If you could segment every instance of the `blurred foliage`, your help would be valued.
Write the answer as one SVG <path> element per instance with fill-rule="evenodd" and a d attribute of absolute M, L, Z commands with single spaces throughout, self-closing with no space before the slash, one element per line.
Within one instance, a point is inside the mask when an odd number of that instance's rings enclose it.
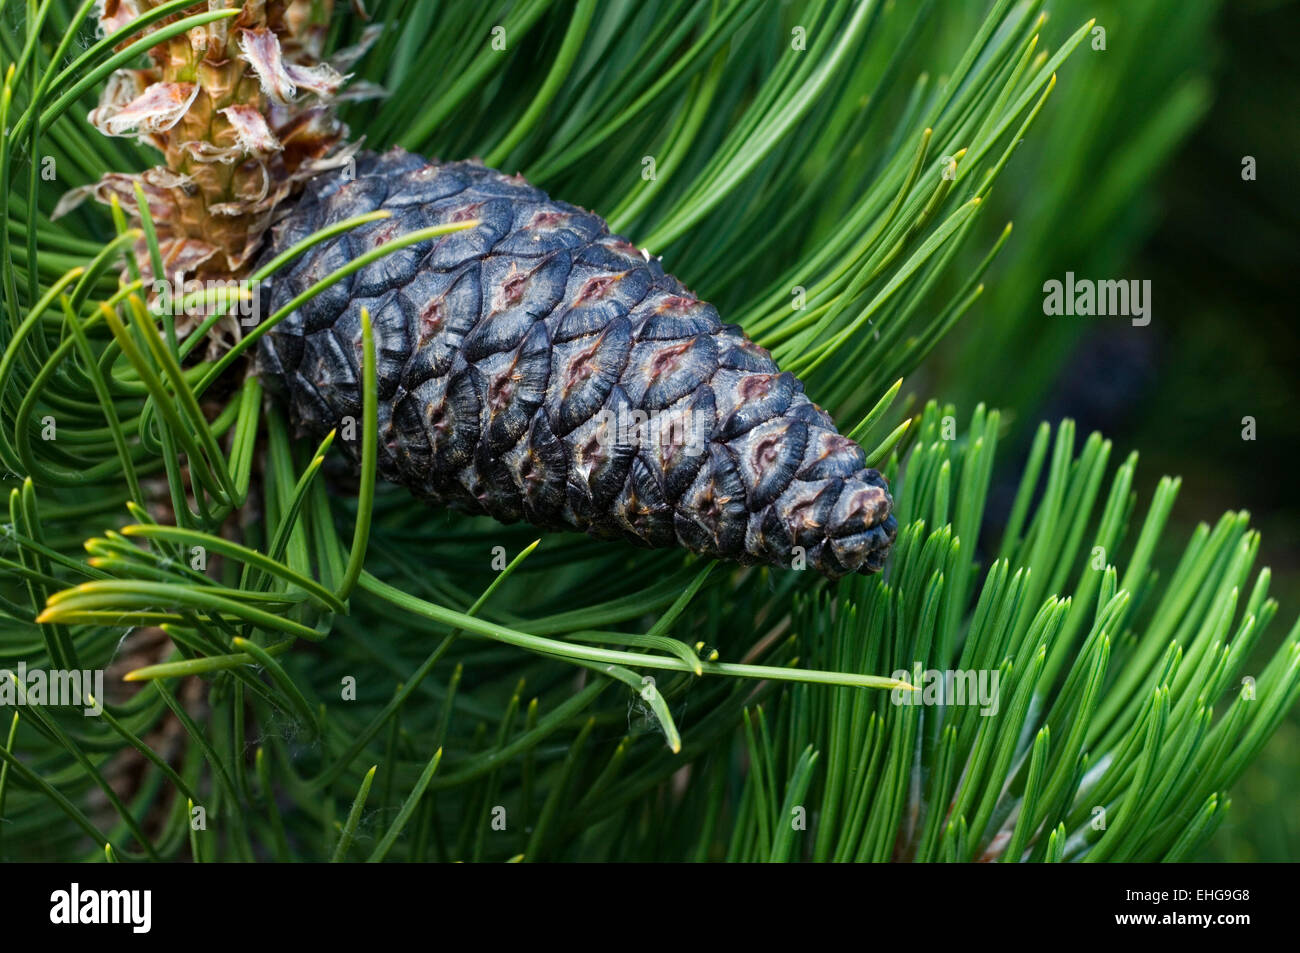
<path fill-rule="evenodd" d="M 1172 525 L 1189 527 L 1193 516 L 1232 502 L 1248 509 L 1263 535 L 1261 553 L 1276 574 L 1284 615 L 1300 606 L 1300 500 L 1287 480 L 1300 438 L 1300 338 L 1294 326 L 1299 274 L 1300 193 L 1293 186 L 1300 169 L 1300 79 L 1294 50 L 1300 39 L 1300 5 L 1291 0 L 1241 0 L 1230 3 L 1059 3 L 1053 11 L 1095 14 L 1108 29 L 1105 54 L 1084 46 L 1073 64 L 1080 71 L 1009 170 L 1001 196 L 1034 196 L 1019 208 L 1009 250 L 992 267 L 988 292 L 928 363 L 926 372 L 1025 418 L 1074 417 L 1083 429 L 1099 429 L 1126 446 L 1140 447 L 1151 472 L 1137 484 L 1149 492 L 1160 472 L 1183 476 L 1182 502 L 1172 515 Z M 1244 797 L 1206 856 L 1221 860 L 1300 859 L 1300 791 L 1293 743 L 1300 719 L 1294 716 L 1262 756 L 1254 796 Z M 1151 326 L 1135 327 L 1122 319 L 1050 318 L 1041 314 L 1042 282 L 1069 270 L 1083 276 L 1150 278 L 1156 302 Z M 993 496 L 1008 499 L 1018 472 L 1012 467 L 995 476 Z M 1243 182 L 1242 160 L 1254 156 L 1259 178 Z M 1241 439 L 1244 416 L 1256 418 L 1257 440 Z M 1020 429 L 1019 453 L 1027 452 L 1026 430 Z M 1004 374 L 1004 356 L 1020 371 Z"/>

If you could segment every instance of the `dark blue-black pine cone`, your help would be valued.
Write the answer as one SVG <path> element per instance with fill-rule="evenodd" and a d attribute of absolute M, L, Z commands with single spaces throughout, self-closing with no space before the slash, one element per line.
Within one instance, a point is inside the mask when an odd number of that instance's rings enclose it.
<path fill-rule="evenodd" d="M 382 208 L 393 216 L 325 241 L 282 269 L 263 287 L 266 316 L 342 265 L 401 234 L 433 225 L 478 219 L 479 226 L 408 247 L 378 260 L 308 301 L 262 338 L 259 368 L 271 391 L 282 396 L 298 430 L 319 438 L 346 418 L 362 419 L 360 309 L 371 311 L 378 360 L 379 472 L 425 499 L 474 513 L 657 547 L 681 546 L 708 556 L 786 567 L 806 565 L 832 578 L 881 569 L 897 530 L 887 483 L 823 410 L 806 398 L 801 383 L 662 268 L 591 213 L 552 199 L 526 182 L 471 162 L 435 163 L 397 149 L 358 157 L 354 176 L 339 172 L 319 176 L 273 233 L 269 257 L 332 223 Z"/>

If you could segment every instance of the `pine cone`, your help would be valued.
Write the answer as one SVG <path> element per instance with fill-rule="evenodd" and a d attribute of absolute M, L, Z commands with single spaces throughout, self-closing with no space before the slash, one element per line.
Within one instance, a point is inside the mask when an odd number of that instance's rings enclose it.
<path fill-rule="evenodd" d="M 578 530 L 647 547 L 683 546 L 698 553 L 748 563 L 811 567 L 831 578 L 881 569 L 897 530 L 887 486 L 858 445 L 838 433 L 830 417 L 802 393 L 802 384 L 706 304 L 592 213 L 552 199 L 522 180 L 470 162 L 432 163 L 397 149 L 359 157 L 354 176 L 331 172 L 308 183 L 302 199 L 275 229 L 268 258 L 329 224 L 382 208 L 394 214 L 316 246 L 266 283 L 263 314 L 271 313 L 348 261 L 406 231 L 476 218 L 479 226 L 399 250 L 365 267 L 301 306 L 262 338 L 258 365 L 271 390 L 284 396 L 298 429 L 317 437 L 362 413 L 360 311 L 369 308 L 377 345 L 380 473 L 432 502 L 510 522 L 522 519 L 544 528 Z"/>

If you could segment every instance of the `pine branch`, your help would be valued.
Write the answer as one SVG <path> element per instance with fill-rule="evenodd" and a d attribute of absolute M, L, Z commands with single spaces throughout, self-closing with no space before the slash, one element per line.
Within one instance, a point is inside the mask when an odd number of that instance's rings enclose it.
<path fill-rule="evenodd" d="M 434 512 L 375 479 L 371 453 L 354 494 L 337 466 L 340 440 L 375 440 L 373 400 L 356 429 L 311 447 L 296 440 L 246 368 L 247 350 L 284 314 L 268 315 L 218 355 L 201 347 L 247 295 L 194 293 L 179 302 L 199 312 L 188 328 L 150 297 L 144 278 L 166 255 L 147 196 L 48 220 L 67 190 L 155 161 L 132 140 L 102 138 L 87 118 L 111 69 L 138 64 L 148 46 L 222 18 L 178 3 L 106 42 L 90 37 L 89 9 L 4 7 L 0 158 L 0 453 L 9 508 L 0 538 L 0 668 L 105 670 L 102 717 L 54 705 L 17 707 L 0 734 L 0 857 L 232 860 L 351 857 L 400 860 L 623 859 L 1175 860 L 1190 857 L 1223 820 L 1228 794 L 1300 694 L 1300 625 L 1258 669 L 1251 656 L 1277 612 L 1267 568 L 1251 576 L 1259 539 L 1240 512 L 1196 529 L 1177 561 L 1162 553 L 1179 481 L 1165 479 L 1137 519 L 1133 455 L 1111 470 L 1109 442 L 1094 434 L 1078 447 L 1072 423 L 1039 429 L 1016 500 L 995 539 L 988 496 L 1003 422 L 981 406 L 961 428 L 953 408 L 930 403 L 915 417 L 898 381 L 972 308 L 1010 227 L 979 224 L 1021 140 L 1036 138 L 1092 24 L 1074 27 L 1048 50 L 1038 3 L 963 7 L 951 29 L 937 29 L 932 5 L 723 3 L 442 5 L 385 3 L 372 52 L 353 68 L 389 96 L 345 116 L 376 148 L 393 142 L 451 157 L 483 154 L 613 218 L 798 371 L 898 486 L 899 542 L 884 577 L 828 583 L 805 574 L 707 565 L 682 553 L 617 551 L 602 543 Z M 938 701 L 928 669 L 999 680 L 984 706 Z M 337 270 L 302 298 L 427 235 L 413 233 Z M 338 16 L 328 49 L 361 43 L 366 24 Z M 318 233 L 252 275 L 260 280 L 330 234 Z"/>

